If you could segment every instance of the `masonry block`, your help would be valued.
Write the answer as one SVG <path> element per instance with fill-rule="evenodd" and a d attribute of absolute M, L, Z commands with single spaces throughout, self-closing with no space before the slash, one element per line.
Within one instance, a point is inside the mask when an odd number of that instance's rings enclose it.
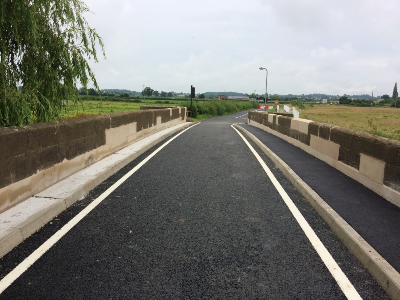
<path fill-rule="evenodd" d="M 363 154 L 361 154 L 360 157 L 360 165 L 359 172 L 362 174 L 378 183 L 383 184 L 384 175 L 385 169 L 385 162 Z"/>
<path fill-rule="evenodd" d="M 15 172 L 16 178 L 15 176 L 15 181 L 19 181 L 28 177 L 32 175 L 33 174 L 37 173 L 37 160 L 36 153 L 34 152 L 28 152 L 26 153 L 15 157 Z"/>
<path fill-rule="evenodd" d="M 292 131 L 293 130 L 299 132 L 300 120 L 302 120 L 297 118 L 293 118 L 291 119 L 291 123 L 290 127 Z"/>
<path fill-rule="evenodd" d="M 318 136 L 323 139 L 328 140 L 330 140 L 330 132 L 332 127 L 334 127 L 333 125 L 329 124 L 322 123 L 319 127 L 319 132 Z"/>
<path fill-rule="evenodd" d="M 310 146 L 310 136 L 311 135 L 300 132 L 299 135 L 299 141 L 309 146 Z"/>
<path fill-rule="evenodd" d="M 360 153 L 362 153 L 380 160 L 384 161 L 389 164 L 394 164 L 396 161 L 397 152 L 400 147 L 400 142 L 381 137 L 375 136 L 371 134 L 355 131 L 354 146 L 354 150 Z"/>
<path fill-rule="evenodd" d="M 22 154 L 26 152 L 28 148 L 28 140 L 29 132 L 25 129 L 17 127 L 17 128 L 10 127 L 8 128 L 0 128 L 0 160 L 4 160 L 14 156 Z"/>
<path fill-rule="evenodd" d="M 312 121 L 311 120 L 301 119 L 297 119 L 299 122 L 299 132 L 303 133 L 307 135 L 309 134 L 309 125 Z"/>
<path fill-rule="evenodd" d="M 308 133 L 318 137 L 319 135 L 319 125 L 320 127 L 321 123 L 316 122 L 313 122 L 309 123 L 308 129 Z"/>
<path fill-rule="evenodd" d="M 327 140 L 311 135 L 310 138 L 310 147 L 327 156 L 330 157 L 335 160 L 338 160 L 339 154 L 339 150 L 340 146 L 339 145 Z"/>
<path fill-rule="evenodd" d="M 292 127 L 291 126 L 291 122 L 292 118 L 283 116 L 279 116 L 278 123 L 278 124 L 288 128 Z"/>
<path fill-rule="evenodd" d="M 67 135 L 68 129 L 65 122 L 60 122 L 58 123 L 53 122 L 49 123 L 43 123 L 33 124 L 26 126 L 29 134 L 28 141 L 28 151 L 35 151 L 52 146 L 59 144 L 67 140 Z"/>
<path fill-rule="evenodd" d="M 290 129 L 289 136 L 294 139 L 299 140 L 299 132 L 298 130 Z"/>
<path fill-rule="evenodd" d="M 109 115 L 111 122 L 110 126 L 111 128 L 115 128 L 124 125 L 134 122 L 138 122 L 136 121 L 146 112 L 142 111 L 131 111 L 129 112 L 123 112 Z"/>
<path fill-rule="evenodd" d="M 69 161 L 70 160 L 86 152 L 85 145 L 85 137 L 84 137 L 70 141 L 66 144 L 65 145 L 65 149 L 66 157 Z"/>
<path fill-rule="evenodd" d="M 137 130 L 138 132 L 142 130 L 142 129 L 146 129 L 152 127 L 155 121 L 154 116 L 153 110 L 147 110 L 145 111 L 141 111 L 140 115 L 138 114 L 136 118 L 137 120 Z"/>
<path fill-rule="evenodd" d="M 272 114 L 268 114 L 268 122 L 270 123 L 274 123 L 274 116 L 276 115 Z"/>
<path fill-rule="evenodd" d="M 395 190 L 399 191 L 400 193 L 400 165 L 396 164 L 397 165 L 392 165 L 386 164 L 385 169 L 384 180 L 384 184 Z"/>
<path fill-rule="evenodd" d="M 180 115 L 179 116 L 180 109 L 178 108 L 172 108 L 172 119 L 178 119 Z"/>
<path fill-rule="evenodd" d="M 348 165 L 357 169 L 359 169 L 360 163 L 360 153 L 357 152 L 351 149 L 347 148 L 343 146 L 340 146 L 339 153 L 339 161 L 340 161 Z"/>
<path fill-rule="evenodd" d="M 62 147 L 62 145 L 54 145 L 49 147 L 41 149 L 36 152 L 37 158 L 37 169 L 39 170 L 43 170 L 51 167 L 56 164 L 60 163 L 64 160 L 65 156 L 65 147 Z"/>
<path fill-rule="evenodd" d="M 0 160 L 0 189 L 16 181 L 16 163 L 17 159 L 15 157 L 11 157 L 6 159 Z"/>
<path fill-rule="evenodd" d="M 96 131 L 96 123 L 94 118 L 80 118 L 78 119 L 74 119 L 70 120 L 66 123 L 67 131 L 68 129 L 67 134 L 66 133 L 67 139 L 63 142 L 65 143 L 91 135 Z"/>
<path fill-rule="evenodd" d="M 333 127 L 331 130 L 330 136 L 330 140 L 335 143 L 339 144 L 341 146 L 345 147 L 345 148 L 354 150 L 354 137 L 355 139 L 354 130 L 338 127 Z"/>

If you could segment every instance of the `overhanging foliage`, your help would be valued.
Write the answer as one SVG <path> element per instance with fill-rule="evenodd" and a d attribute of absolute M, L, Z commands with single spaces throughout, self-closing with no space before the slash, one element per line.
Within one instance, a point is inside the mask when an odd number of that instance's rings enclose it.
<path fill-rule="evenodd" d="M 102 40 L 95 30 L 90 27 L 82 14 L 89 11 L 85 3 L 78 0 L 0 0 L 0 50 L 1 54 L 0 71 L 0 126 L 10 126 L 57 120 L 60 115 L 64 98 L 76 101 L 79 97 L 76 86 L 79 81 L 85 88 L 90 80 L 98 90 L 95 77 L 88 63 L 91 58 L 97 61 L 96 44 L 100 45 L 104 55 L 104 46 Z"/>

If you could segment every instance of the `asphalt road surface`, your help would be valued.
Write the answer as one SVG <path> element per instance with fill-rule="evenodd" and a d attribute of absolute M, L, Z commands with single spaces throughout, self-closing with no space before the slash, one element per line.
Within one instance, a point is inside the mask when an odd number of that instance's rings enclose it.
<path fill-rule="evenodd" d="M 212 118 L 192 127 L 179 135 L 153 156 L 150 155 L 168 139 L 148 151 L 90 192 L 86 198 L 76 203 L 0 260 L 0 279 L 8 274 L 66 224 L 94 203 L 98 204 L 22 274 L 13 279 L 11 285 L 0 295 L 0 299 L 341 299 L 360 297 L 364 299 L 390 299 L 304 199 L 268 158 L 251 143 L 255 150 L 256 156 L 231 124 L 247 122 L 247 111 L 231 115 Z M 267 173 L 264 163 L 283 188 L 279 193 L 279 187 Z M 100 196 L 118 181 L 118 186 L 106 197 Z M 299 212 L 309 225 L 299 225 Z M 133 175 L 123 177 L 134 168 Z"/>

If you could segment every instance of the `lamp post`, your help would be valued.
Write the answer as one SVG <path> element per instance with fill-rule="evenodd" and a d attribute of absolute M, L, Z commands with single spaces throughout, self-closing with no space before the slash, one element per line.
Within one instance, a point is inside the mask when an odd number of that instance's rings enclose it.
<path fill-rule="evenodd" d="M 267 89 L 267 82 L 268 72 L 267 68 L 260 67 L 259 70 L 266 70 L 266 87 L 265 98 L 264 109 L 266 112 L 266 103 L 268 98 Z"/>

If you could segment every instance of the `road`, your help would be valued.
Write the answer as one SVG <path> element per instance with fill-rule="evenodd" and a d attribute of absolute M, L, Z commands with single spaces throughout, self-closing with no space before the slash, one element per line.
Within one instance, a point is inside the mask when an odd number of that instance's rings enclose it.
<path fill-rule="evenodd" d="M 167 139 L 135 160 L 89 193 L 85 199 L 79 201 L 3 258 L 0 262 L 0 277 L 11 284 L 0 294 L 0 299 L 96 299 L 100 298 L 137 299 L 390 299 L 291 184 L 264 154 L 251 142 L 246 143 L 231 124 L 247 122 L 247 111 L 206 120 L 173 137 L 169 143 L 154 153 Z M 25 260 L 39 247 L 55 234 L 59 233 L 69 221 L 76 223 L 57 241 L 30 263 Z M 19 263 L 33 265 L 11 279 Z"/>

